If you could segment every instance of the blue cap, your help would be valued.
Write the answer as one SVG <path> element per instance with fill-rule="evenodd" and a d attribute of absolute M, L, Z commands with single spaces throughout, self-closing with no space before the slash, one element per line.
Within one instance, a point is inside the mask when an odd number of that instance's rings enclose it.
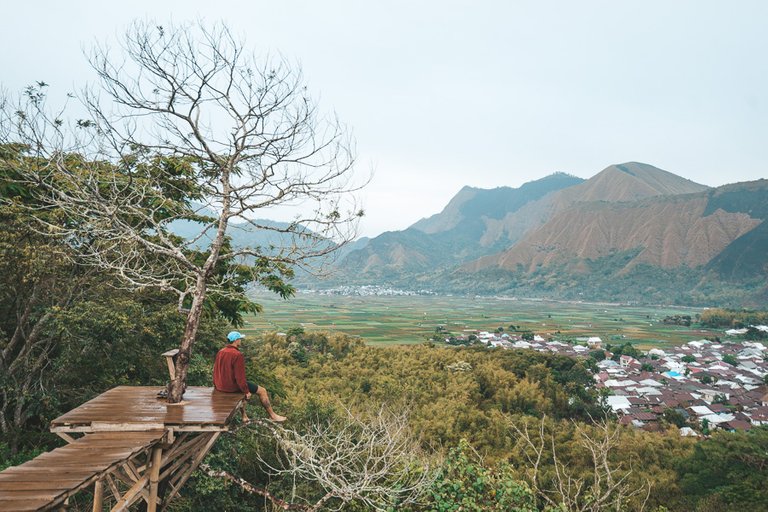
<path fill-rule="evenodd" d="M 228 341 L 231 343 L 237 341 L 237 340 L 245 337 L 244 335 L 237 331 L 231 331 L 227 336 Z"/>

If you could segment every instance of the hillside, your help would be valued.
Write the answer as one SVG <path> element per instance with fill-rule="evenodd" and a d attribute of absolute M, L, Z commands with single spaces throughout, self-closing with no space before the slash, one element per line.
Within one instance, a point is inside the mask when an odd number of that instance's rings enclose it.
<path fill-rule="evenodd" d="M 627 201 L 632 201 L 655 196 L 669 196 L 707 191 L 707 187 L 650 165 L 636 162 L 630 162 L 609 166 L 588 180 L 560 193 L 558 201 L 563 208 L 575 202 L 610 201 L 614 202 Z"/>
<path fill-rule="evenodd" d="M 427 288 L 442 292 L 490 294 L 496 293 L 602 300 L 737 305 L 752 305 L 768 294 L 768 288 L 760 279 L 768 265 L 768 180 L 734 184 L 712 189 L 651 165 L 633 162 L 608 166 L 587 181 L 559 173 L 514 189 L 505 187 L 489 190 L 464 187 L 439 214 L 419 221 L 405 231 L 386 233 L 369 241 L 362 250 L 352 251 L 341 261 L 345 274 L 340 280 L 347 284 L 383 284 L 406 288 Z"/>
<path fill-rule="evenodd" d="M 524 232 L 506 228 L 505 219 L 514 214 L 525 219 L 524 211 L 528 205 L 553 193 L 584 181 L 579 178 L 562 173 L 557 173 L 541 179 L 527 183 L 518 188 L 503 187 L 492 189 L 463 187 L 441 212 L 428 218 L 420 220 L 406 230 L 385 233 L 371 240 L 360 250 L 351 252 L 342 260 L 341 265 L 348 280 L 375 282 L 382 279 L 395 280 L 404 278 L 413 273 L 421 273 L 451 266 L 503 249 L 516 241 Z M 528 225 L 539 225 L 536 221 Z"/>
<path fill-rule="evenodd" d="M 703 215 L 709 201 L 705 193 L 677 197 L 621 203 L 596 202 L 578 205 L 557 214 L 542 227 L 532 232 L 506 251 L 474 261 L 464 267 L 469 272 L 492 266 L 512 271 L 521 265 L 529 272 L 555 263 L 571 262 L 570 268 L 576 271 L 581 270 L 580 262 L 587 259 L 597 259 L 617 252 L 636 251 L 637 255 L 627 261 L 621 271 L 625 271 L 640 263 L 666 268 L 673 268 L 681 266 L 698 267 L 706 264 L 738 238 L 755 228 L 761 221 L 741 212 L 727 212 L 719 209 L 708 215 Z"/>
<path fill-rule="evenodd" d="M 477 283 L 476 290 L 485 285 L 496 291 L 533 295 L 554 295 L 564 298 L 590 297 L 595 299 L 702 304 L 757 305 L 767 293 L 762 278 L 768 266 L 768 180 L 757 180 L 681 195 L 659 195 L 638 200 L 617 202 L 593 201 L 574 202 L 505 251 L 469 262 L 448 275 L 442 275 L 438 281 L 448 288 L 466 288 L 469 283 Z M 594 189 L 593 184 L 586 182 L 581 187 Z M 572 194 L 575 187 L 564 192 Z"/>

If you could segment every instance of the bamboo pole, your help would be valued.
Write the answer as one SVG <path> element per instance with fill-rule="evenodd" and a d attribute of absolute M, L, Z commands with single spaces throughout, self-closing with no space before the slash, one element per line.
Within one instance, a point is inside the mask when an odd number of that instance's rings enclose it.
<path fill-rule="evenodd" d="M 152 461 L 149 470 L 149 479 L 150 485 L 149 494 L 149 498 L 147 506 L 147 512 L 156 512 L 157 508 L 158 492 L 159 478 L 161 466 L 162 454 L 163 450 L 159 445 L 152 450 Z"/>

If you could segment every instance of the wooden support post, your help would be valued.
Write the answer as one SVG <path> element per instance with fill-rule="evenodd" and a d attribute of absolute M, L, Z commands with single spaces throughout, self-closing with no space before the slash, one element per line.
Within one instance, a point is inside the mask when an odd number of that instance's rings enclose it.
<path fill-rule="evenodd" d="M 156 512 L 157 508 L 159 478 L 161 466 L 162 454 L 163 450 L 160 446 L 156 446 L 152 452 L 152 460 L 151 465 L 149 468 L 149 484 L 150 482 L 149 497 L 147 507 L 147 512 Z"/>
<path fill-rule="evenodd" d="M 99 479 L 94 482 L 93 503 L 92 512 L 102 512 L 103 508 L 104 488 L 103 480 Z"/>
<path fill-rule="evenodd" d="M 121 496 L 117 485 L 111 475 L 107 474 L 105 478 L 112 494 L 115 500 L 118 501 L 121 499 Z"/>
<path fill-rule="evenodd" d="M 172 349 L 162 354 L 162 356 L 166 358 L 166 361 L 171 381 L 175 380 L 175 365 L 174 358 L 178 353 L 180 349 Z"/>
<path fill-rule="evenodd" d="M 214 432 L 209 434 L 200 434 L 208 437 L 207 441 L 203 447 L 197 452 L 195 458 L 191 461 L 190 466 L 180 473 L 178 481 L 173 486 L 174 488 L 165 500 L 166 507 L 179 491 L 186 481 L 192 474 L 202 461 L 222 432 Z"/>
<path fill-rule="evenodd" d="M 138 499 L 140 498 L 141 494 L 148 482 L 148 475 L 146 475 L 135 483 L 129 490 L 125 492 L 120 500 L 116 503 L 111 512 L 120 512 L 127 511 L 131 505 Z"/>

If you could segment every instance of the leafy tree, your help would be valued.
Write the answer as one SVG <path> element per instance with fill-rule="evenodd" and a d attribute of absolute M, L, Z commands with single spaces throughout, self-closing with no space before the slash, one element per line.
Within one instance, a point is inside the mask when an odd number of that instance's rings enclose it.
<path fill-rule="evenodd" d="M 86 90 L 78 97 L 89 118 L 70 120 L 48 113 L 43 86 L 27 89 L 17 103 L 5 102 L 0 117 L 0 143 L 23 145 L 29 158 L 15 168 L 17 184 L 28 187 L 36 202 L 27 203 L 45 234 L 69 241 L 80 262 L 114 273 L 131 289 L 155 288 L 174 295 L 187 318 L 177 357 L 176 377 L 169 387 L 169 402 L 180 402 L 187 378 L 188 366 L 208 293 L 225 294 L 230 275 L 215 272 L 220 261 L 240 261 L 252 281 L 287 298 L 294 290 L 287 282 L 296 266 L 308 267 L 310 259 L 325 255 L 353 237 L 360 209 L 343 203 L 355 187 L 350 181 L 353 159 L 350 141 L 338 121 L 320 117 L 302 82 L 301 74 L 284 61 L 259 62 L 221 24 L 210 28 L 203 25 L 160 26 L 150 22 L 136 22 L 128 29 L 122 44 L 124 55 L 115 56 L 105 47 L 95 47 L 88 60 L 101 81 L 99 90 Z M 273 234 L 269 246 L 224 249 L 229 225 L 238 219 L 254 230 Z M 267 207 L 312 203 L 309 213 L 279 227 L 256 220 Z M 170 236 L 173 222 L 194 222 L 200 226 L 192 240 Z M 67 222 L 54 222 L 40 214 L 52 208 L 60 210 Z M 188 248 L 200 246 L 199 257 L 191 257 Z"/>
<path fill-rule="evenodd" d="M 669 423 L 674 425 L 679 428 L 685 427 L 687 423 L 685 417 L 678 411 L 674 409 L 668 408 L 664 410 L 662 415 L 663 419 Z"/>
<path fill-rule="evenodd" d="M 712 434 L 711 438 L 697 443 L 691 456 L 682 461 L 678 467 L 683 491 L 702 502 L 715 496 L 721 505 L 720 511 L 762 510 L 768 502 L 768 488 L 764 485 L 768 474 L 768 427 L 756 427 L 749 431 L 726 432 L 718 431 Z"/>
<path fill-rule="evenodd" d="M 600 349 L 596 349 L 589 352 L 589 356 L 596 361 L 602 361 L 606 359 L 606 355 L 604 350 Z"/>
<path fill-rule="evenodd" d="M 428 510 L 439 512 L 469 511 L 474 512 L 496 511 L 501 512 L 537 512 L 535 496 L 526 483 L 516 480 L 512 468 L 505 464 L 495 467 L 486 466 L 477 452 L 473 450 L 466 440 L 461 440 L 458 447 L 451 450 L 439 472 L 431 488 Z"/>
<path fill-rule="evenodd" d="M 733 366 L 737 366 L 739 365 L 739 361 L 738 360 L 734 355 L 730 354 L 727 354 L 722 357 L 722 361 L 728 364 Z"/>
<path fill-rule="evenodd" d="M 615 346 L 610 349 L 613 354 L 613 359 L 618 361 L 621 355 L 626 355 L 637 359 L 642 356 L 641 352 L 634 347 L 631 343 L 627 342 L 619 346 Z"/>

